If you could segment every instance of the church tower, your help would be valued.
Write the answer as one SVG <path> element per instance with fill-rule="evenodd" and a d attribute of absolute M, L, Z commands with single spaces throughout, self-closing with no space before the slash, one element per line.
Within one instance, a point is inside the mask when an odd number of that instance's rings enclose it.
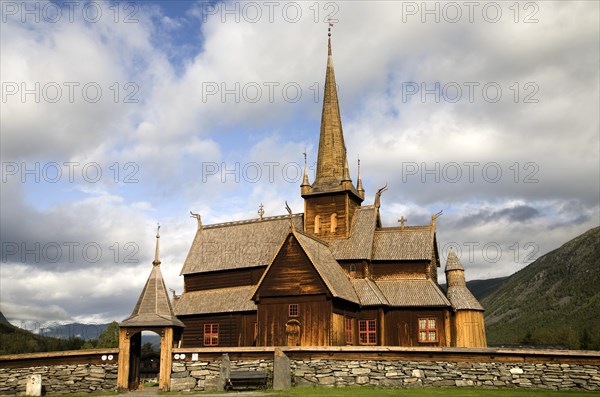
<path fill-rule="evenodd" d="M 323 239 L 345 238 L 349 236 L 350 228 L 355 210 L 359 207 L 364 199 L 364 191 L 359 177 L 357 188 L 352 183 L 349 172 L 347 155 L 345 146 L 338 100 L 331 48 L 331 23 L 328 34 L 328 53 L 318 153 L 316 177 L 314 183 L 310 186 L 305 168 L 305 173 L 301 187 L 301 194 L 304 199 L 304 231 Z"/>

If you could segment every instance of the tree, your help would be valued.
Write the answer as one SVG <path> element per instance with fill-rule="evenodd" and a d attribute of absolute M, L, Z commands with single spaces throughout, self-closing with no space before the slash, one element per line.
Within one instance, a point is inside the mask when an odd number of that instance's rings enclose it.
<path fill-rule="evenodd" d="M 521 344 L 524 345 L 531 345 L 535 344 L 535 341 L 531 332 L 531 331 L 528 330 L 526 334 L 522 340 L 521 339 Z"/>
<path fill-rule="evenodd" d="M 119 346 L 119 327 L 118 322 L 114 321 L 109 324 L 105 330 L 99 335 L 97 347 L 100 348 L 115 348 Z"/>
<path fill-rule="evenodd" d="M 585 328 L 580 338 L 580 349 L 583 350 L 590 350 L 592 346 L 592 339 L 587 329 L 588 328 Z"/>
<path fill-rule="evenodd" d="M 155 352 L 155 351 L 151 342 L 144 343 L 141 349 L 141 357 L 144 358 L 148 356 L 152 356 Z"/>

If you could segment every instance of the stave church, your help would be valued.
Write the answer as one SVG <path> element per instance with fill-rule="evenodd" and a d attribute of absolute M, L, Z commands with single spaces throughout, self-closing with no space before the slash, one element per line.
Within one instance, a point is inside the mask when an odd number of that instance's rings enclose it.
<path fill-rule="evenodd" d="M 316 174 L 311 184 L 305 167 L 300 193 L 304 201 L 304 213 L 280 215 L 266 218 L 261 210 L 257 219 L 205 225 L 197 213 L 197 231 L 181 271 L 184 282 L 184 293 L 170 301 L 159 268 L 158 239 L 153 271 L 131 316 L 120 325 L 130 327 L 155 322 L 175 328 L 180 347 L 293 346 L 342 346 L 349 345 L 486 347 L 486 339 L 482 306 L 466 287 L 464 270 L 456 254 L 451 250 L 445 264 L 447 288 L 443 290 L 438 283 L 438 270 L 441 266 L 436 235 L 436 213 L 427 226 L 404 226 L 404 217 L 399 227 L 383 227 L 380 217 L 381 194 L 385 188 L 378 190 L 373 204 L 364 204 L 365 193 L 359 171 L 355 185 L 350 176 L 339 107 L 329 32 L 327 62 Z"/>

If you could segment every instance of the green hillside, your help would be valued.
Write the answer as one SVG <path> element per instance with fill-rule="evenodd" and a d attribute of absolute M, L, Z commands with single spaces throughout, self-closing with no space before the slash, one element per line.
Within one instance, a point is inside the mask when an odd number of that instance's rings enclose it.
<path fill-rule="evenodd" d="M 523 269 L 506 279 L 500 286 L 481 301 L 486 310 L 485 314 L 488 344 L 528 344 L 567 345 L 573 349 L 591 349 L 600 350 L 600 227 L 592 229 L 568 242 L 559 248 L 541 257 Z"/>
<path fill-rule="evenodd" d="M 41 352 L 50 351 L 75 350 L 80 349 L 83 345 L 84 341 L 78 338 L 62 339 L 37 335 L 28 331 L 19 328 L 10 324 L 0 312 L 0 355 Z"/>

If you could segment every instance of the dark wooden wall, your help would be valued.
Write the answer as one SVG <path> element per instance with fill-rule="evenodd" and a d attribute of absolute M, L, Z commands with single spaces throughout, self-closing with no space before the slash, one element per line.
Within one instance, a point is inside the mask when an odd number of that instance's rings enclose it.
<path fill-rule="evenodd" d="M 385 345 L 396 346 L 449 346 L 450 336 L 446 332 L 446 321 L 448 313 L 448 309 L 435 309 L 391 309 L 385 313 Z M 418 338 L 418 318 L 435 318 L 437 322 L 438 342 L 434 343 L 419 343 Z"/>
<path fill-rule="evenodd" d="M 371 263 L 369 267 L 369 271 L 373 280 L 385 280 L 408 279 L 426 279 L 428 276 L 428 261 L 415 261 L 413 262 L 405 261 L 403 262 L 379 262 Z"/>
<path fill-rule="evenodd" d="M 305 196 L 305 213 L 304 220 L 306 233 L 314 234 L 315 215 L 321 215 L 321 223 L 320 233 L 315 235 L 324 239 L 348 237 L 350 227 L 354 213 L 361 204 L 346 192 L 326 194 L 317 196 Z M 330 217 L 334 212 L 337 216 L 337 227 L 335 232 L 331 234 L 331 226 Z"/>
<path fill-rule="evenodd" d="M 257 284 L 267 266 L 261 266 L 255 267 L 200 273 L 184 275 L 184 287 L 186 292 L 220 288 L 233 287 L 238 286 L 253 285 Z"/>
<path fill-rule="evenodd" d="M 219 325 L 219 347 L 227 347 L 250 346 L 254 346 L 254 325 L 256 321 L 256 312 L 245 312 L 241 313 L 206 315 L 181 316 L 177 317 L 186 325 L 182 339 L 182 347 L 203 347 L 204 325 L 218 323 Z"/>
<path fill-rule="evenodd" d="M 259 300 L 263 297 L 288 296 L 310 294 L 323 294 L 327 293 L 327 289 L 314 267 L 302 249 L 297 240 L 293 235 L 289 235 L 284 245 L 274 260 L 272 265 L 262 282 L 257 292 Z"/>
<path fill-rule="evenodd" d="M 276 298 L 262 298 L 258 307 L 258 336 L 257 345 L 262 346 L 327 346 L 331 344 L 331 319 L 332 313 L 331 300 L 327 299 L 326 295 L 280 297 Z M 298 317 L 289 317 L 289 304 L 298 304 Z M 296 335 L 287 333 L 298 323 L 299 333 Z"/>

